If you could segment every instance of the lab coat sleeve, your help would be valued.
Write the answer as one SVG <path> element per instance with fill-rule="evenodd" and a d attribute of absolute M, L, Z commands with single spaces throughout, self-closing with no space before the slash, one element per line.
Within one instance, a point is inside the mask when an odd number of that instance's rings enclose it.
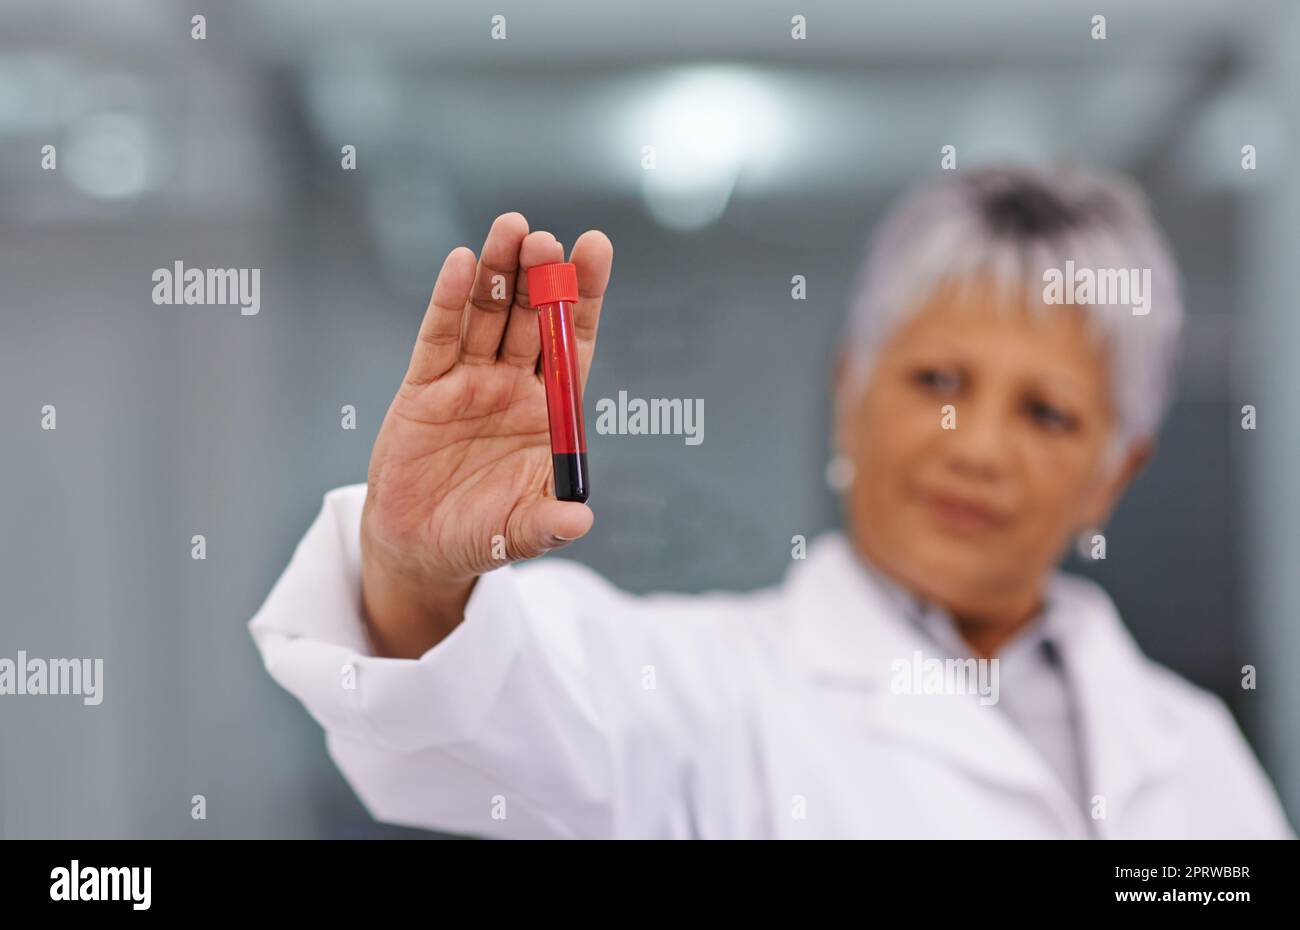
<path fill-rule="evenodd" d="M 451 832 L 503 837 L 689 836 L 699 831 L 691 794 L 705 744 L 733 759 L 745 758 L 745 747 L 718 745 L 718 740 L 743 741 L 745 729 L 719 633 L 717 618 L 738 606 L 731 595 L 628 595 L 580 564 L 553 558 L 499 569 L 478 578 L 461 625 L 417 660 L 375 657 L 368 643 L 361 609 L 359 527 L 365 487 L 354 486 L 333 491 L 250 627 L 271 676 L 300 700 L 325 731 L 330 754 L 374 817 L 384 821 Z M 727 822 L 733 813 L 712 811 L 710 824 L 719 831 L 745 832 L 747 825 Z M 741 797 L 734 817 L 753 818 Z"/>

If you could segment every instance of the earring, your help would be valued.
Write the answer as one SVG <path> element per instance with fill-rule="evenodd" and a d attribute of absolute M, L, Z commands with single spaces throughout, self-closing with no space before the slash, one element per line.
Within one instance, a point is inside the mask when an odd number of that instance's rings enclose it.
<path fill-rule="evenodd" d="M 846 492 L 854 481 L 855 473 L 855 468 L 851 459 L 842 454 L 837 454 L 828 461 L 825 473 L 825 480 L 830 489 L 838 493 Z"/>

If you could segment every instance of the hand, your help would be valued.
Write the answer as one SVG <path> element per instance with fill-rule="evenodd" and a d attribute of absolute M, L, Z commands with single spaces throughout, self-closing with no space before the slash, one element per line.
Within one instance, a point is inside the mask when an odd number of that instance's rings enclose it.
<path fill-rule="evenodd" d="M 475 577 L 511 561 L 534 557 L 586 534 L 595 519 L 587 504 L 555 500 L 545 390 L 539 371 L 540 343 L 536 310 L 529 307 L 525 269 L 534 265 L 564 261 L 563 247 L 549 232 L 529 232 L 526 219 L 510 212 L 494 221 L 478 260 L 470 249 L 459 246 L 447 256 L 436 282 L 405 377 L 385 417 L 372 452 L 361 531 L 364 599 L 372 638 L 379 652 L 418 657 L 459 623 Z M 581 382 L 585 386 L 593 356 L 600 311 L 612 264 L 612 244 L 602 232 L 591 230 L 578 238 L 569 260 L 576 264 L 580 296 L 573 313 Z"/>

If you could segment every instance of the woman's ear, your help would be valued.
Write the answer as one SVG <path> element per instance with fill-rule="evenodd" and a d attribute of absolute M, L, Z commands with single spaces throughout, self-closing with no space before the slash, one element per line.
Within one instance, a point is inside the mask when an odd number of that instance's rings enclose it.
<path fill-rule="evenodd" d="M 1110 472 L 1097 483 L 1085 507 L 1085 528 L 1091 529 L 1103 526 L 1126 488 L 1153 456 L 1155 449 L 1154 439 L 1148 437 L 1132 441 L 1120 454 L 1118 462 L 1110 467 Z"/>
<path fill-rule="evenodd" d="M 849 368 L 846 351 L 841 348 L 836 350 L 833 360 L 831 376 L 831 381 L 829 385 L 832 415 L 831 436 L 831 449 L 840 449 L 839 443 L 842 438 L 843 397 L 844 391 L 849 373 Z"/>
<path fill-rule="evenodd" d="M 848 372 L 847 352 L 841 348 L 836 350 L 833 361 L 831 382 L 830 387 L 832 398 L 838 398 L 845 385 Z"/>

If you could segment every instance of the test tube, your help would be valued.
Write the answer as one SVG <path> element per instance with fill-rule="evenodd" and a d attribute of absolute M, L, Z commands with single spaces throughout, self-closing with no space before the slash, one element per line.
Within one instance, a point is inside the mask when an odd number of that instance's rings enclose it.
<path fill-rule="evenodd" d="M 586 502 L 590 489 L 580 380 L 573 324 L 573 305 L 578 299 L 576 267 L 573 263 L 557 262 L 527 268 L 527 278 L 530 304 L 537 309 L 541 346 L 542 371 L 545 383 L 556 499 Z"/>

